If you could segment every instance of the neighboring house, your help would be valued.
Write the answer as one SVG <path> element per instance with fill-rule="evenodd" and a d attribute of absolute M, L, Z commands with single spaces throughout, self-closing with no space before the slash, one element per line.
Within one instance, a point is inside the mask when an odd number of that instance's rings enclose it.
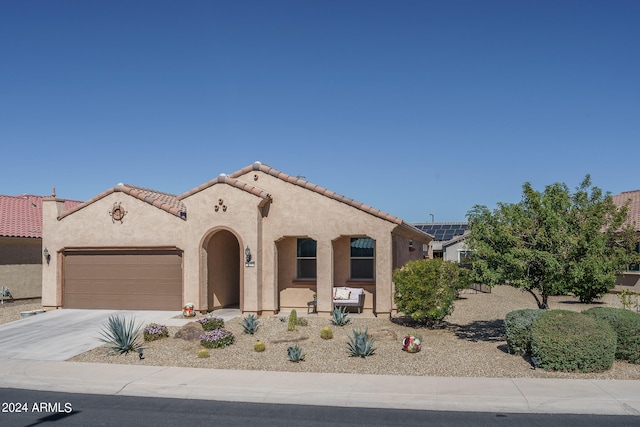
<path fill-rule="evenodd" d="M 622 206 L 628 203 L 629 215 L 629 220 L 635 228 L 636 232 L 640 235 L 640 190 L 636 190 L 634 191 L 627 191 L 613 196 L 613 202 L 618 206 Z M 637 263 L 629 266 L 628 270 L 617 276 L 616 290 L 621 290 L 625 289 L 632 290 L 636 292 L 640 292 L 640 267 Z M 640 252 L 640 242 L 636 247 L 636 251 Z"/>
<path fill-rule="evenodd" d="M 424 223 L 414 224 L 415 227 L 433 236 L 434 240 L 432 244 L 433 258 L 441 258 L 459 263 L 464 263 L 465 259 L 468 255 L 469 251 L 464 244 L 464 240 L 467 234 L 468 222 L 433 222 L 429 223 Z"/>
<path fill-rule="evenodd" d="M 45 257 L 42 251 L 42 197 L 31 195 L 10 196 L 0 195 L 0 288 L 7 287 L 14 299 L 37 298 L 41 297 L 42 291 L 42 264 Z M 65 201 L 65 209 L 70 209 L 81 203 L 75 201 Z"/>
<path fill-rule="evenodd" d="M 68 211 L 62 199 L 44 198 L 43 243 L 51 255 L 51 261 L 43 270 L 43 307 L 180 310 L 184 304 L 191 303 L 200 311 L 237 306 L 244 312 L 268 315 L 292 309 L 305 309 L 316 293 L 319 314 L 328 315 L 332 309 L 333 286 L 363 287 L 365 294 L 364 311 L 386 316 L 394 312 L 392 271 L 410 260 L 423 258 L 423 253 L 414 248 L 429 247 L 432 237 L 398 218 L 257 162 L 229 175 L 222 175 L 181 195 L 176 196 L 121 183 Z"/>

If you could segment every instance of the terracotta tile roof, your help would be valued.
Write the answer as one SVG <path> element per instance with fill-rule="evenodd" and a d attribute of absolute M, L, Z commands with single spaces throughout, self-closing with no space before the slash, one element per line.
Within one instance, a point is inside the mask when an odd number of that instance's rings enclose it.
<path fill-rule="evenodd" d="M 7 237 L 42 238 L 42 202 L 43 196 L 26 195 L 16 196 L 10 196 L 0 195 L 0 236 Z M 82 203 L 79 201 L 64 200 L 65 208 L 70 210 Z"/>
<path fill-rule="evenodd" d="M 270 195 L 265 191 L 256 187 L 225 174 L 222 174 L 217 177 L 189 191 L 178 196 L 178 200 L 182 200 L 205 189 L 217 184 L 223 183 L 232 186 L 261 198 L 265 200 L 270 199 Z"/>
<path fill-rule="evenodd" d="M 60 219 L 89 205 L 115 192 L 122 192 L 138 199 L 181 218 L 186 220 L 186 206 L 179 200 L 177 196 L 127 184 L 119 184 L 99 194 L 88 201 L 77 206 L 59 216 Z"/>
<path fill-rule="evenodd" d="M 405 222 L 399 218 L 381 211 L 370 206 L 347 197 L 338 194 L 332 191 L 297 177 L 289 175 L 260 162 L 255 162 L 251 165 L 247 166 L 242 169 L 231 174 L 230 177 L 235 178 L 253 171 L 260 171 L 292 184 L 302 187 L 361 210 L 377 217 L 391 222 L 408 229 L 412 232 L 427 236 L 432 238 L 432 236 L 418 229 L 412 225 Z"/>
<path fill-rule="evenodd" d="M 252 171 L 261 171 L 282 180 L 315 192 L 396 224 L 412 233 L 431 238 L 432 236 L 396 217 L 362 203 L 346 197 L 302 179 L 291 176 L 259 162 L 254 163 L 230 175 L 223 174 L 205 183 L 178 196 L 126 184 L 120 184 L 65 212 L 58 218 L 60 219 L 89 205 L 115 192 L 123 192 L 186 220 L 187 216 L 186 207 L 182 201 L 186 198 L 216 184 L 226 184 L 247 192 L 263 199 L 263 203 L 271 199 L 270 194 L 262 189 L 237 179 L 240 176 Z"/>
<path fill-rule="evenodd" d="M 640 231 L 640 190 L 635 190 L 633 191 L 623 192 L 612 197 L 614 203 L 618 206 L 622 206 L 629 201 L 628 207 L 629 211 L 629 218 L 632 223 L 637 231 Z"/>

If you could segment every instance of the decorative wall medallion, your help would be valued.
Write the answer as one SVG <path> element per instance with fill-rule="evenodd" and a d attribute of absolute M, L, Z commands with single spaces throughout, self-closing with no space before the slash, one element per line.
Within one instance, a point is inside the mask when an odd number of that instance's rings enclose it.
<path fill-rule="evenodd" d="M 122 207 L 120 202 L 115 202 L 112 207 L 111 212 L 110 210 L 109 214 L 112 218 L 112 222 L 120 221 L 122 224 L 124 216 L 128 213 L 124 209 L 124 207 Z"/>

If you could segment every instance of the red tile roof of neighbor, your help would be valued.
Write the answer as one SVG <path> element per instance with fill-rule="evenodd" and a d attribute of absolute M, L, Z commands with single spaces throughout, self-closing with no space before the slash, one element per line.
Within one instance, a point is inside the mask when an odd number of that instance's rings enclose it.
<path fill-rule="evenodd" d="M 13 196 L 0 195 L 0 237 L 7 237 L 42 238 L 42 196 L 27 195 Z M 78 201 L 65 200 L 65 205 L 66 209 L 71 209 L 82 203 Z"/>
<path fill-rule="evenodd" d="M 614 203 L 618 206 L 622 206 L 628 202 L 629 218 L 632 223 L 637 231 L 640 231 L 640 190 L 631 191 L 623 192 L 612 197 Z"/>

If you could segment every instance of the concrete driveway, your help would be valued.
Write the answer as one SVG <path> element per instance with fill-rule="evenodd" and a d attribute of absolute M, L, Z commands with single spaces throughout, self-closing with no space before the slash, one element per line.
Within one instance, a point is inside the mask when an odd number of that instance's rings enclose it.
<path fill-rule="evenodd" d="M 111 314 L 124 315 L 126 319 L 134 318 L 137 324 L 145 325 L 152 322 L 167 324 L 173 324 L 172 317 L 179 315 L 180 311 L 143 311 L 109 310 L 60 309 L 39 314 L 6 324 L 0 325 L 0 360 L 5 359 L 62 361 L 104 344 L 98 339 L 103 325 Z"/>

